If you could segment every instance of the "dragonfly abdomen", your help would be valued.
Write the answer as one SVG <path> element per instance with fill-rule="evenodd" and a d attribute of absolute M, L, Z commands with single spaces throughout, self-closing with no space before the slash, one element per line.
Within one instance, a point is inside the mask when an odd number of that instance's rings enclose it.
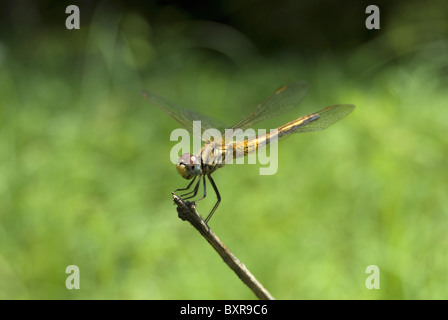
<path fill-rule="evenodd" d="M 278 138 L 294 133 L 295 131 L 303 126 L 320 118 L 318 114 L 310 114 L 310 115 L 302 117 L 301 117 L 282 126 L 277 129 L 278 131 Z"/>
<path fill-rule="evenodd" d="M 235 142 L 232 144 L 233 158 L 236 158 L 247 155 L 270 143 L 272 141 L 288 135 L 294 133 L 295 131 L 309 123 L 314 121 L 320 118 L 318 114 L 312 114 L 307 116 L 301 117 L 278 128 L 276 132 L 271 131 L 271 132 L 261 135 L 239 142 Z"/>

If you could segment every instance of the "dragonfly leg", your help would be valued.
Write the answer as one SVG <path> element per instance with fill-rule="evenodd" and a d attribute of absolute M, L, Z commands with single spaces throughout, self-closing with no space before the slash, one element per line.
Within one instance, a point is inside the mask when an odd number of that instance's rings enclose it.
<path fill-rule="evenodd" d="M 201 200 L 205 198 L 206 196 L 206 186 L 205 175 L 203 175 L 203 183 L 204 189 L 203 196 L 200 198 L 196 200 L 196 202 Z"/>
<path fill-rule="evenodd" d="M 201 182 L 201 179 L 199 178 L 197 183 L 193 191 L 186 193 L 181 195 L 180 197 L 184 200 L 190 199 L 196 196 Z M 187 197 L 184 197 L 190 194 L 193 194 Z"/>
<path fill-rule="evenodd" d="M 195 187 L 192 191 L 188 192 L 185 193 L 181 195 L 181 198 L 190 194 L 195 194 L 193 195 L 194 197 L 197 193 L 198 188 L 199 188 L 198 184 L 200 184 L 200 178 L 199 180 Z"/>
<path fill-rule="evenodd" d="M 211 177 L 210 174 L 207 174 L 207 176 L 217 196 L 217 201 L 212 210 L 209 214 L 205 220 L 205 223 L 208 224 L 208 222 L 211 218 L 213 214 L 219 205 L 221 201 L 221 197 L 214 181 Z"/>
<path fill-rule="evenodd" d="M 186 188 L 181 188 L 177 189 L 174 191 L 172 192 L 184 191 L 190 189 L 190 188 L 196 179 L 197 177 L 196 175 L 191 182 L 190 182 Z"/>

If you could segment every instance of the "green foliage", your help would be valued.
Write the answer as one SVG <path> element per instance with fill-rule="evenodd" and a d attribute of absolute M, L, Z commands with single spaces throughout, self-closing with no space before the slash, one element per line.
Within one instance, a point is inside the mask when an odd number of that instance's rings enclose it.
<path fill-rule="evenodd" d="M 140 97 L 141 89 L 150 89 L 180 104 L 231 123 L 246 114 L 281 84 L 301 79 L 310 83 L 310 90 L 301 107 L 267 123 L 268 128 L 278 126 L 307 113 L 339 102 L 356 104 L 353 114 L 321 133 L 295 135 L 279 142 L 279 170 L 275 176 L 259 176 L 259 165 L 230 165 L 213 174 L 224 200 L 210 223 L 212 229 L 277 299 L 446 299 L 447 252 L 448 110 L 446 21 L 438 21 L 443 38 L 424 38 L 417 24 L 408 31 L 398 27 L 349 53 L 334 55 L 327 51 L 307 60 L 291 53 L 266 58 L 257 53 L 248 39 L 235 31 L 215 24 L 214 32 L 225 39 L 227 46 L 220 47 L 218 39 L 200 46 L 173 26 L 154 32 L 138 14 L 122 14 L 119 25 L 105 25 L 115 17 L 109 12 L 107 17 L 95 17 L 91 25 L 76 32 L 59 29 L 7 39 L 0 47 L 0 298 L 129 299 L 251 299 L 255 297 L 190 226 L 179 220 L 169 192 L 186 185 L 168 158 L 173 144 L 169 134 L 179 124 Z M 65 289 L 65 267 L 75 263 L 81 271 L 80 291 Z M 366 266 L 376 264 L 381 270 L 381 290 L 369 290 L 365 288 Z M 197 205 L 204 217 L 215 203 L 214 193 Z M 194 27 L 200 30 L 211 26 L 197 22 Z"/>

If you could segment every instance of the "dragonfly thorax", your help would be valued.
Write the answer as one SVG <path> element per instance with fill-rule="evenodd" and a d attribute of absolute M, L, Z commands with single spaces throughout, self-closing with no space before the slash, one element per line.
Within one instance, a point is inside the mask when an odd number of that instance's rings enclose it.
<path fill-rule="evenodd" d="M 191 179 L 195 177 L 200 174 L 201 170 L 200 160 L 197 156 L 187 153 L 185 153 L 180 157 L 176 166 L 176 168 L 178 172 L 183 178 L 187 179 Z"/>
<path fill-rule="evenodd" d="M 211 173 L 220 167 L 224 166 L 226 157 L 226 150 L 231 153 L 231 148 L 225 148 L 223 141 L 217 142 L 207 142 L 201 150 L 200 154 L 201 160 L 203 164 L 203 168 L 202 168 L 205 173 Z"/>

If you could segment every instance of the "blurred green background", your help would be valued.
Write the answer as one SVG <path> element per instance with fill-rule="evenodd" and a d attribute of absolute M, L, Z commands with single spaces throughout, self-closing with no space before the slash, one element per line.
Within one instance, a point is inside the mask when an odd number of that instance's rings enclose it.
<path fill-rule="evenodd" d="M 247 113 L 283 83 L 305 79 L 311 87 L 300 108 L 264 124 L 269 128 L 283 124 L 305 114 L 339 102 L 356 104 L 355 112 L 324 132 L 292 136 L 279 142 L 279 169 L 277 175 L 259 176 L 259 165 L 228 166 L 213 174 L 223 199 L 209 226 L 277 299 L 447 299 L 448 215 L 448 22 L 446 1 L 346 1 L 242 1 L 231 0 L 199 5 L 164 2 L 77 1 L 81 14 L 81 30 L 65 29 L 65 6 L 74 3 L 49 1 L 2 1 L 0 16 L 0 299 L 256 299 L 189 223 L 179 220 L 169 192 L 186 185 L 170 161 L 170 132 L 180 125 L 141 97 L 141 89 L 152 90 L 182 105 L 230 123 Z M 381 30 L 367 30 L 365 9 L 370 3 L 380 6 Z M 67 290 L 65 269 L 69 264 L 80 267 L 80 290 Z M 380 290 L 367 290 L 365 269 L 372 264 L 380 268 Z M 198 204 L 198 211 L 205 216 L 215 202 L 214 193 Z"/>

